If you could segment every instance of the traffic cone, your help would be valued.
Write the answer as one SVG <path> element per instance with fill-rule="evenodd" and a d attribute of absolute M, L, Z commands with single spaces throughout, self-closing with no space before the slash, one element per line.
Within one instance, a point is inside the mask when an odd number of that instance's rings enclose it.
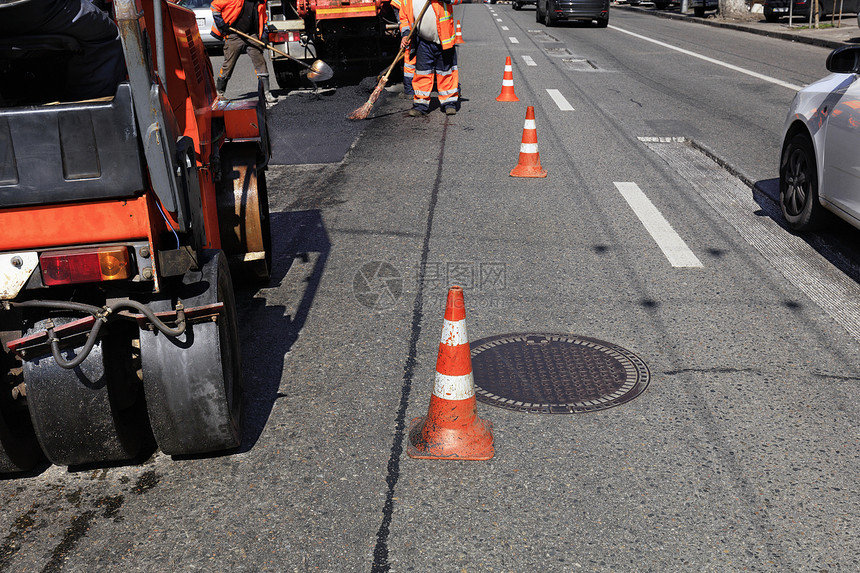
<path fill-rule="evenodd" d="M 537 143 L 536 126 L 533 106 L 528 106 L 524 126 L 518 164 L 510 173 L 510 176 L 519 177 L 547 177 L 547 171 L 541 166 Z"/>
<path fill-rule="evenodd" d="M 462 37 L 460 21 L 458 19 L 456 26 L 455 42 L 454 43 L 455 45 L 459 44 L 463 44 L 465 43 Z"/>
<path fill-rule="evenodd" d="M 429 459 L 488 460 L 494 456 L 492 423 L 477 416 L 477 411 L 469 345 L 465 322 L 465 313 L 462 287 L 454 286 L 449 289 L 440 344 L 438 353 L 434 388 L 427 416 L 413 419 L 410 425 L 407 455 L 412 458 Z"/>
<path fill-rule="evenodd" d="M 514 92 L 511 57 L 507 56 L 504 71 L 502 89 L 500 94 L 496 99 L 497 101 L 510 102 L 516 102 L 520 101 Z"/>

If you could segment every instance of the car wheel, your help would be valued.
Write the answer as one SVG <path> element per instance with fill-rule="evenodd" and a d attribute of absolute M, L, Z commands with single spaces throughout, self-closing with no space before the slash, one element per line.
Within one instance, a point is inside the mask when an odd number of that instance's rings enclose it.
<path fill-rule="evenodd" d="M 778 22 L 780 18 L 777 15 L 773 14 L 765 14 L 765 18 L 766 22 L 770 23 L 774 23 Z"/>
<path fill-rule="evenodd" d="M 659 10 L 664 10 L 668 7 L 669 3 L 667 2 L 654 2 L 655 8 Z"/>
<path fill-rule="evenodd" d="M 541 23 L 543 19 L 543 17 L 542 13 L 540 9 L 540 5 L 541 4 L 537 3 L 535 13 L 536 23 Z"/>
<path fill-rule="evenodd" d="M 694 7 L 694 15 L 697 17 L 701 18 L 705 16 L 705 8 L 703 7 Z"/>
<path fill-rule="evenodd" d="M 547 5 L 547 10 L 545 14 L 544 15 L 544 23 L 546 27 L 550 27 L 554 26 L 555 23 L 555 19 L 551 16 L 550 11 L 550 7 L 551 6 Z"/>
<path fill-rule="evenodd" d="M 785 147 L 780 165 L 779 180 L 780 204 L 783 215 L 789 227 L 797 231 L 813 230 L 820 225 L 824 216 L 823 209 L 819 203 L 817 169 L 813 145 L 808 135 L 798 134 L 793 136 Z"/>
<path fill-rule="evenodd" d="M 598 18 L 596 21 L 596 27 L 600 28 L 604 28 L 608 27 L 609 18 L 608 16 L 604 18 Z"/>
<path fill-rule="evenodd" d="M 521 4 L 517 2 L 513 2 L 515 3 L 512 3 L 512 8 L 517 11 L 521 10 Z"/>

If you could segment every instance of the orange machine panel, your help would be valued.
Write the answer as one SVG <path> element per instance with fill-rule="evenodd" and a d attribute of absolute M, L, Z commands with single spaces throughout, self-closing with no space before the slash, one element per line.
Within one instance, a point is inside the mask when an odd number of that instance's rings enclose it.
<path fill-rule="evenodd" d="M 225 125 L 226 137 L 233 140 L 260 140 L 260 130 L 258 125 L 257 100 L 227 101 L 218 100 L 212 106 L 214 116 L 223 116 Z"/>
<path fill-rule="evenodd" d="M 146 196 L 128 200 L 94 202 L 0 210 L 0 227 L 3 231 L 0 241 L 0 251 L 10 251 L 115 241 L 148 239 L 151 235 Z"/>

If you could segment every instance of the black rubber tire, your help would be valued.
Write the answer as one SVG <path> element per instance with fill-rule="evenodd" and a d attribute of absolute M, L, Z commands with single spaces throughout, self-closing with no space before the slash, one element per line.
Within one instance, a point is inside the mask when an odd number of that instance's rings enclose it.
<path fill-rule="evenodd" d="M 23 378 L 26 383 L 28 404 L 33 427 L 39 443 L 46 456 L 52 463 L 63 466 L 97 464 L 131 459 L 137 455 L 148 432 L 145 417 L 141 384 L 135 373 L 133 341 L 137 329 L 132 324 L 115 322 L 102 327 L 100 339 L 82 364 L 71 370 L 60 368 L 51 355 L 28 359 L 23 364 Z M 62 358 L 69 360 L 79 352 L 80 347 L 61 351 Z M 37 321 L 30 332 L 44 329 L 44 321 Z M 71 318 L 54 318 L 54 324 L 69 322 Z"/>
<path fill-rule="evenodd" d="M 521 4 L 517 2 L 513 2 L 512 5 L 512 9 L 516 11 L 517 11 L 521 10 L 522 6 Z"/>
<path fill-rule="evenodd" d="M 780 18 L 778 15 L 770 14 L 765 14 L 765 18 L 766 22 L 771 23 L 775 23 L 779 22 Z"/>
<path fill-rule="evenodd" d="M 535 16 L 536 23 L 542 23 L 543 19 L 543 15 L 540 9 L 539 1 L 536 5 Z"/>
<path fill-rule="evenodd" d="M 656 9 L 660 10 L 664 10 L 668 8 L 669 4 L 669 2 L 655 2 L 654 4 Z"/>
<path fill-rule="evenodd" d="M 784 217 L 789 227 L 796 231 L 810 231 L 821 227 L 825 217 L 824 209 L 820 204 L 818 194 L 818 178 L 816 161 L 812 142 L 807 134 L 801 133 L 791 137 L 784 149 L 780 163 L 779 177 L 780 205 Z"/>
<path fill-rule="evenodd" d="M 189 325 L 183 335 L 175 339 L 156 332 L 141 331 L 141 354 L 144 386 L 149 416 L 156 441 L 163 452 L 170 455 L 189 455 L 226 450 L 238 447 L 241 439 L 242 395 L 242 378 L 236 307 L 230 273 L 225 255 L 218 251 L 204 251 L 200 271 L 188 271 L 177 293 L 186 308 L 223 302 L 225 311 L 217 320 Z M 172 307 L 172 301 L 161 301 L 162 308 Z"/>
<path fill-rule="evenodd" d="M 608 27 L 609 19 L 608 15 L 606 18 L 598 18 L 596 21 L 596 27 L 600 28 L 604 28 Z"/>
<path fill-rule="evenodd" d="M 1 386 L 4 390 L 0 398 L 0 474 L 24 472 L 30 470 L 45 458 L 39 446 L 34 432 L 25 400 L 21 398 L 13 400 L 10 389 L 14 383 L 9 377 L 10 384 L 5 383 Z M 0 363 L 2 367 L 0 380 L 6 381 L 6 377 L 10 375 L 13 364 L 13 358 L 10 354 L 0 351 Z"/>
<path fill-rule="evenodd" d="M 694 16 L 698 17 L 699 18 L 703 18 L 705 15 L 705 8 L 703 7 L 694 7 Z"/>
<path fill-rule="evenodd" d="M 556 23 L 555 19 L 551 16 L 549 9 L 548 9 L 546 13 L 544 15 L 544 25 L 547 27 L 553 27 Z"/>

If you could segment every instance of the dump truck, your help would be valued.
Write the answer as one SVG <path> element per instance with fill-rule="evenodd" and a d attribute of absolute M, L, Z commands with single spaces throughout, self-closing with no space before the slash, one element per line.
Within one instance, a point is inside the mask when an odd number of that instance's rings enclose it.
<path fill-rule="evenodd" d="M 237 314 L 233 280 L 267 281 L 271 266 L 271 243 L 265 172 L 270 152 L 261 86 L 256 99 L 228 103 L 217 100 L 211 65 L 203 46 L 193 12 L 164 0 L 114 0 L 112 14 L 120 33 L 127 74 L 112 96 L 70 102 L 58 97 L 63 59 L 81 49 L 75 38 L 62 35 L 0 37 L 0 334 L 2 338 L 0 400 L 0 473 L 25 472 L 43 463 L 84 467 L 130 460 L 158 448 L 169 455 L 192 455 L 235 449 L 241 444 L 243 389 Z"/>
<path fill-rule="evenodd" d="M 398 52 L 400 40 L 399 24 L 389 0 L 270 0 L 268 4 L 269 16 L 269 41 L 281 51 L 308 64 L 319 58 L 329 63 L 342 75 L 375 74 L 393 59 Z M 307 67 L 275 52 L 271 52 L 272 64 L 277 84 L 282 89 L 288 90 L 311 84 L 305 78 Z"/>

